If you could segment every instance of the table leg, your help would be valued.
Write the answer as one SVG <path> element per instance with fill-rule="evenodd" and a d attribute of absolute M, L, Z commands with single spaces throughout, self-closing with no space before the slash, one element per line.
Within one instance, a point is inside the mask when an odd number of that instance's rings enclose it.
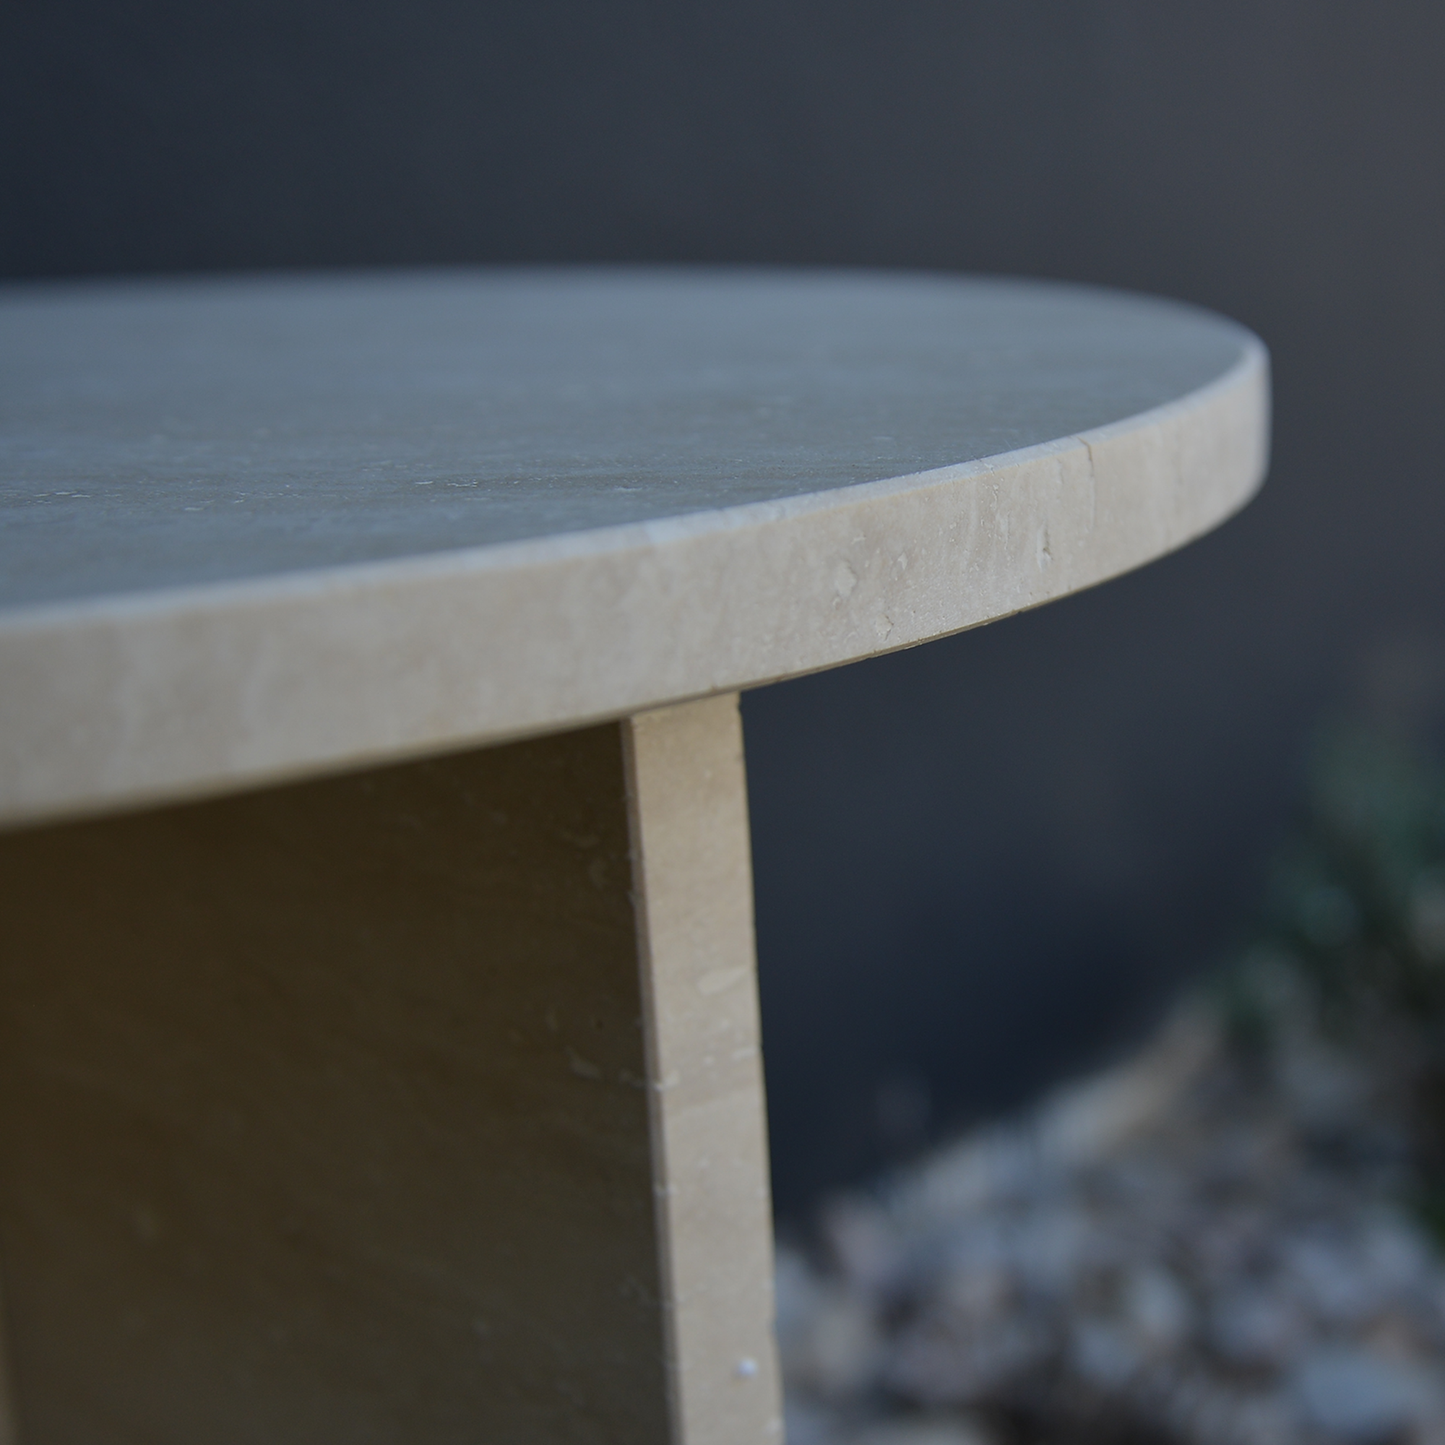
<path fill-rule="evenodd" d="M 734 698 L 717 698 L 546 739 L 120 817 L 31 829 L 0 838 L 0 1232 L 19 1445 L 141 1439 L 172 1445 L 409 1445 L 732 1444 L 778 1438 L 778 1390 L 770 1330 L 770 1243 L 740 730 Z"/>

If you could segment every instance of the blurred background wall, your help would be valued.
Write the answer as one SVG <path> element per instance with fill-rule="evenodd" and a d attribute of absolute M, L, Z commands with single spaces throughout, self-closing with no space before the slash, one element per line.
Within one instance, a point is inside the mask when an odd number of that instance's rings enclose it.
<path fill-rule="evenodd" d="M 783 1212 L 1126 1043 L 1248 920 L 1272 838 L 1290 810 L 1303 740 L 1323 709 L 1355 709 L 1398 728 L 1426 726 L 1445 695 L 1445 501 L 1438 434 L 1445 411 L 1445 8 L 1422 0 L 1223 0 L 1185 7 L 1142 0 L 646 3 L 641 0 L 249 0 L 244 4 L 16 0 L 0 20 L 0 275 L 14 279 L 233 269 L 559 261 L 731 262 L 921 267 L 1059 277 L 1166 293 L 1226 312 L 1259 331 L 1274 352 L 1277 408 L 1274 475 L 1260 501 L 1216 535 L 1144 571 L 1061 605 L 919 649 L 746 698 L 776 1189 Z"/>

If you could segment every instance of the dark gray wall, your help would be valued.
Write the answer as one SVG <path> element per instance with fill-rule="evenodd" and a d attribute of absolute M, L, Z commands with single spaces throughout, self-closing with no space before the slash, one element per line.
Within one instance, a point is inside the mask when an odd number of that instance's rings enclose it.
<path fill-rule="evenodd" d="M 1225 311 L 1259 330 L 1275 352 L 1277 461 L 1268 491 L 1241 519 L 1181 555 L 1066 604 L 910 653 L 752 695 L 747 704 L 776 1181 L 785 1208 L 970 1113 L 1002 1106 L 1142 1026 L 1174 981 L 1222 946 L 1247 916 L 1269 840 L 1288 810 L 1301 739 L 1323 706 L 1428 707 L 1445 653 L 1445 498 L 1436 461 L 1445 366 L 1445 9 L 1429 3 L 1221 0 L 1209 5 L 742 0 L 705 5 L 302 0 L 100 6 L 51 1 L 10 7 L 0 40 L 0 275 L 27 276 L 218 268 L 609 258 L 877 264 L 1054 275 L 1169 293 Z"/>

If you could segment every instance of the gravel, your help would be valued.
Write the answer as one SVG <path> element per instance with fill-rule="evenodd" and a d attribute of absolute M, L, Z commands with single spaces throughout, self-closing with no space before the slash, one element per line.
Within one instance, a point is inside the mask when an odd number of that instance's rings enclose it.
<path fill-rule="evenodd" d="M 1227 1042 L 1216 1015 L 1199 1005 L 1181 1011 L 1134 1060 L 1050 1098 L 1026 1117 L 973 1134 L 869 1189 L 832 1200 L 807 1247 L 780 1246 L 777 1279 L 790 1445 L 1440 1445 L 1445 1445 L 1445 1265 L 1409 1210 L 1409 1142 L 1396 1110 L 1358 1062 L 1302 1027 L 1284 1035 L 1266 1056 L 1244 1054 Z"/>

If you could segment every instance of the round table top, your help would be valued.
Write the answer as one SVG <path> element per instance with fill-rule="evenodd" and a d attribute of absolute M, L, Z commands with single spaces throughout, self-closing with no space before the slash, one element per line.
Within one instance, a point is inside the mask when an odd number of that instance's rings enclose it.
<path fill-rule="evenodd" d="M 22 820 L 210 791 L 552 730 L 802 673 L 940 636 L 1045 601 L 1135 566 L 1206 530 L 1246 500 L 1263 476 L 1267 443 L 1267 362 L 1259 341 L 1235 324 L 1175 303 L 1064 285 L 908 274 L 583 268 L 10 286 L 0 304 L 0 819 Z"/>

